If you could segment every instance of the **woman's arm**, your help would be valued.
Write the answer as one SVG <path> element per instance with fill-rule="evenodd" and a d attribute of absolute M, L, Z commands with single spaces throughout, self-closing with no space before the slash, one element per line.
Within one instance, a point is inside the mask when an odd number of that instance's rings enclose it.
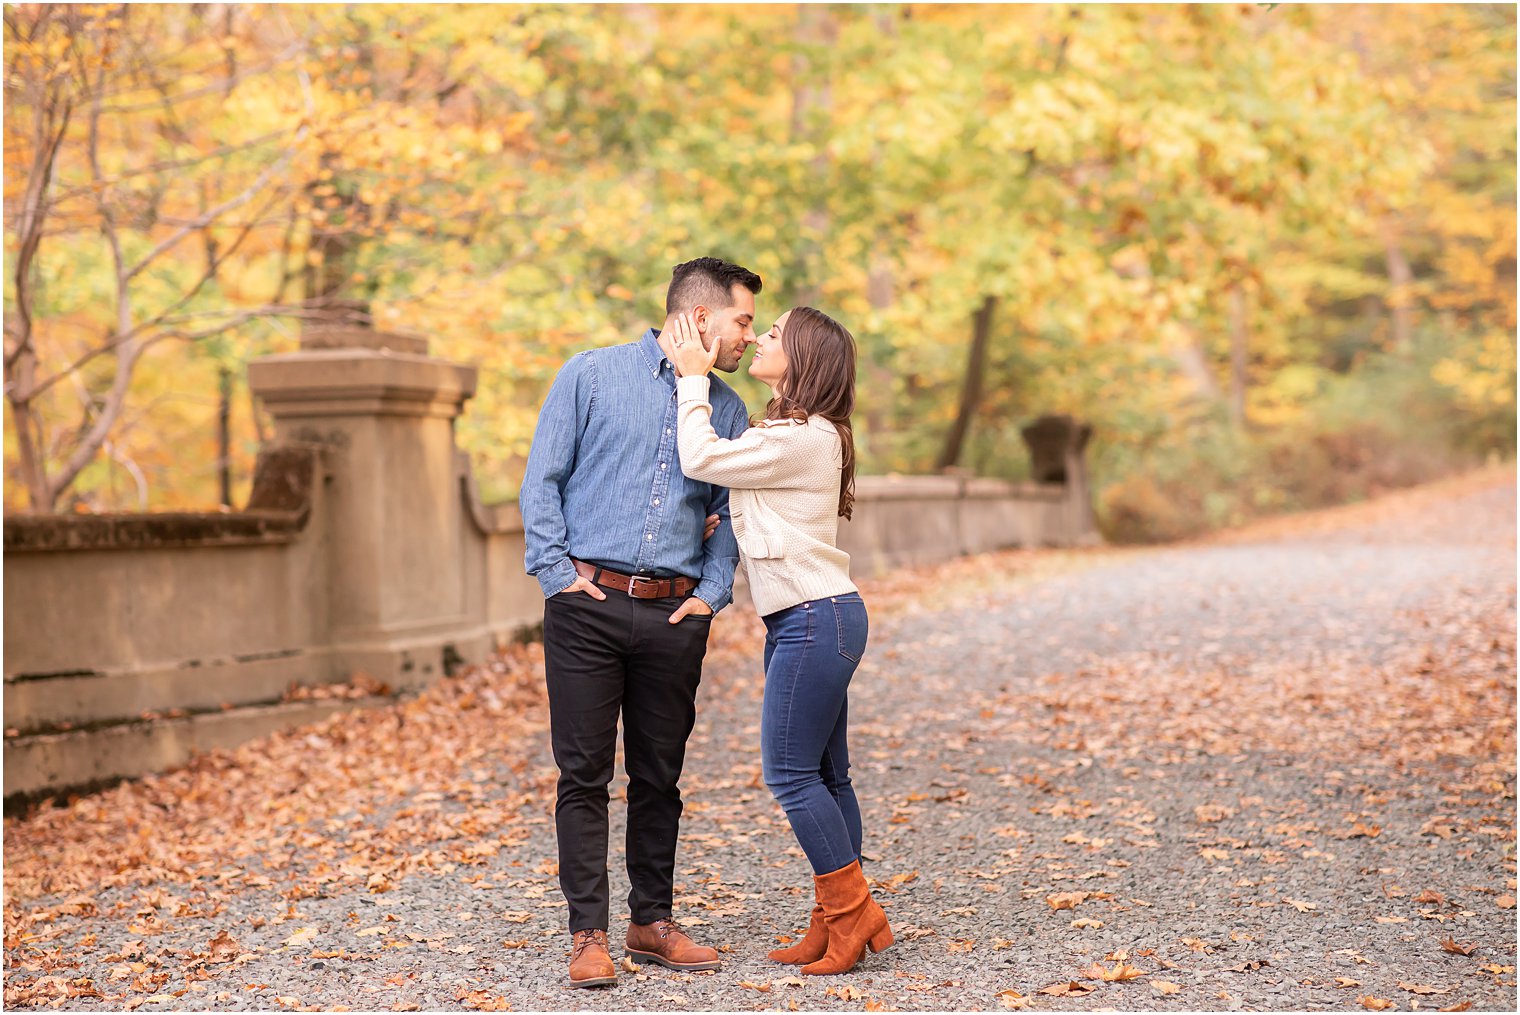
<path fill-rule="evenodd" d="M 688 478 L 729 487 L 748 489 L 774 488 L 788 486 L 806 460 L 798 438 L 807 432 L 805 427 L 753 427 L 734 440 L 719 438 L 711 423 L 712 406 L 708 400 L 710 382 L 707 376 L 685 376 L 678 379 L 678 446 L 682 471 Z"/>

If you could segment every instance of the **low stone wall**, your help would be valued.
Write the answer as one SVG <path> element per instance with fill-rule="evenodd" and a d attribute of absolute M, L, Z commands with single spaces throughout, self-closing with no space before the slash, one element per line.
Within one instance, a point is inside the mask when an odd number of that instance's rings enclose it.
<path fill-rule="evenodd" d="M 241 513 L 12 517 L 4 523 L 4 794 L 8 800 L 180 766 L 196 751 L 230 746 L 273 729 L 315 720 L 337 709 L 379 704 L 472 662 L 542 622 L 539 585 L 523 573 L 524 537 L 516 505 L 482 505 L 465 455 L 454 447 L 451 421 L 473 389 L 474 372 L 417 354 L 415 344 L 389 350 L 381 337 L 346 349 L 318 341 L 305 353 L 255 363 L 249 378 L 276 418 L 276 440 L 261 454 L 249 506 Z M 1008 546 L 1070 544 L 1095 538 L 1077 444 L 1062 483 L 1015 484 L 949 477 L 859 477 L 855 520 L 841 524 L 841 543 L 859 576 Z"/>
<path fill-rule="evenodd" d="M 959 556 L 1015 546 L 1072 544 L 1083 536 L 1063 526 L 1067 496 L 1065 486 L 932 476 L 858 477 L 854 519 L 841 522 L 839 545 L 851 555 L 852 574 L 864 578 L 899 567 L 938 562 Z"/>

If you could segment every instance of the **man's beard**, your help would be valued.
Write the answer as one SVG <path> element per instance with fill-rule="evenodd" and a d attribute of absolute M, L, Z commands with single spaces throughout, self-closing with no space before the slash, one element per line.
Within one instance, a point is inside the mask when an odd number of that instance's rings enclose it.
<path fill-rule="evenodd" d="M 725 372 L 734 372 L 737 368 L 742 359 L 742 353 L 734 355 L 729 345 L 720 339 L 713 339 L 719 345 L 719 355 L 714 365 L 716 369 Z"/>

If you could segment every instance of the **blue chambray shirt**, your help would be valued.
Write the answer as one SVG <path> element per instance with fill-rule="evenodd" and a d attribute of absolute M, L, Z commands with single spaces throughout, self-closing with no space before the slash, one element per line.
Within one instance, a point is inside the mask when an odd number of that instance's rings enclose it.
<path fill-rule="evenodd" d="M 559 372 L 541 409 L 520 495 L 527 573 L 537 578 L 547 599 L 569 587 L 577 578 L 571 557 L 629 574 L 663 576 L 680 575 L 699 580 L 693 593 L 717 612 L 730 603 L 739 550 L 729 520 L 727 488 L 688 479 L 681 471 L 677 449 L 677 396 L 674 370 L 658 344 L 658 331 L 650 328 L 637 342 L 576 354 Z M 721 437 L 736 438 L 748 428 L 748 414 L 743 400 L 724 381 L 712 376 L 713 427 Z M 702 540 L 706 516 L 717 513 L 723 521 L 709 541 Z"/>

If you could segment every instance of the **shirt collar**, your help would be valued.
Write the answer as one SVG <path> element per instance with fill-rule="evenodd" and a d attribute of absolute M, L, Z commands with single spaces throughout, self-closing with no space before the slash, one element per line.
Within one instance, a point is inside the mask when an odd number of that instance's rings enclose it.
<path fill-rule="evenodd" d="M 660 333 L 657 329 L 649 328 L 639 340 L 639 346 L 650 369 L 652 376 L 658 377 L 664 364 L 668 361 L 658 341 L 658 337 Z"/>

